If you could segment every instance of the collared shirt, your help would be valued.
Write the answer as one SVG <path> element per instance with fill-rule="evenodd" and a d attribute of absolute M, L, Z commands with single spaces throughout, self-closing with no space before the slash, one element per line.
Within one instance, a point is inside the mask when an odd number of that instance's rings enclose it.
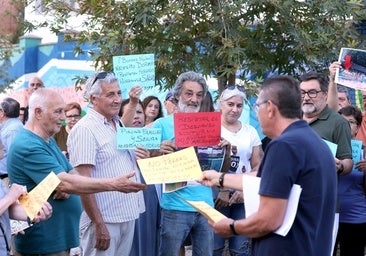
<path fill-rule="evenodd" d="M 134 153 L 129 150 L 121 150 L 117 149 L 117 132 L 109 123 L 104 116 L 93 109 L 89 109 L 86 115 L 74 126 L 69 135 L 67 143 L 70 159 L 70 163 L 75 167 L 82 165 L 92 165 L 91 177 L 98 178 L 110 178 L 136 171 L 136 176 L 130 179 L 140 183 L 136 159 Z M 140 213 L 144 211 L 145 207 L 142 192 L 134 193 L 123 193 L 122 192 L 106 192 L 96 193 L 95 195 L 99 209 L 106 223 L 118 223 L 125 222 L 137 219 Z M 81 225 L 87 224 L 91 221 L 84 211 L 81 218 Z M 116 127 L 119 127 L 118 116 L 113 118 Z"/>
<path fill-rule="evenodd" d="M 327 106 L 318 116 L 318 117 L 312 120 L 309 124 L 322 138 L 338 145 L 336 155 L 337 159 L 352 159 L 351 136 L 350 127 L 348 123 L 343 117 L 333 110 Z"/>
<path fill-rule="evenodd" d="M 4 122 L 1 126 L 0 134 L 0 138 L 3 145 L 4 152 L 4 156 L 0 161 L 0 174 L 4 174 L 8 173 L 7 170 L 7 156 L 10 146 L 13 141 L 15 137 L 22 128 L 23 126 L 22 122 L 17 118 L 10 118 Z"/>

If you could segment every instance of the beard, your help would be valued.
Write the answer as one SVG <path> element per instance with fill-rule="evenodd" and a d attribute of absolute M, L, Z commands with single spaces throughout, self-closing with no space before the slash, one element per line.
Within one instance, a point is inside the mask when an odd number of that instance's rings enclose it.
<path fill-rule="evenodd" d="M 199 112 L 200 108 L 200 105 L 192 103 L 185 104 L 183 103 L 182 102 L 181 98 L 178 102 L 178 109 L 181 110 L 179 111 L 184 113 L 193 112 Z"/>
<path fill-rule="evenodd" d="M 302 110 L 304 114 L 311 114 L 316 112 L 317 110 L 316 106 L 313 104 L 305 104 L 302 106 Z"/>

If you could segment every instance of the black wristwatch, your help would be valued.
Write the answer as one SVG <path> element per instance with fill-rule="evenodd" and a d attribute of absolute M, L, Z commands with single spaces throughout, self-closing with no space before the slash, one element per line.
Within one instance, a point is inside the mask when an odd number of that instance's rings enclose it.
<path fill-rule="evenodd" d="M 229 226 L 233 235 L 236 235 L 234 236 L 238 235 L 238 234 L 235 229 L 235 225 L 234 227 L 236 220 L 233 220 L 232 223 L 229 224 Z"/>

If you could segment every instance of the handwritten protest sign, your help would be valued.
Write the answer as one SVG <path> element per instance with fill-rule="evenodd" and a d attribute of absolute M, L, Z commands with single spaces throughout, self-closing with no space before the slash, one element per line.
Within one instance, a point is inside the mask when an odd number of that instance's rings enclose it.
<path fill-rule="evenodd" d="M 203 201 L 196 201 L 184 200 L 204 216 L 211 221 L 215 222 L 215 223 L 223 219 L 228 218 L 220 212 L 215 209 Z"/>
<path fill-rule="evenodd" d="M 136 54 L 138 55 L 133 55 L 113 56 L 113 69 L 115 74 L 118 79 L 122 92 L 128 92 L 130 88 L 136 85 L 140 86 L 145 90 L 152 89 L 155 85 L 155 69 L 154 54 Z"/>
<path fill-rule="evenodd" d="M 119 127 L 117 131 L 117 149 L 135 149 L 137 146 L 141 146 L 147 149 L 159 149 L 161 142 L 161 128 L 133 128 Z"/>
<path fill-rule="evenodd" d="M 336 72 L 335 83 L 343 85 L 354 89 L 358 89 L 366 91 L 366 51 L 357 49 L 347 48 L 341 48 L 341 49 L 338 61 L 340 62 L 342 67 Z"/>
<path fill-rule="evenodd" d="M 174 113 L 174 120 L 175 142 L 178 147 L 201 146 L 209 146 L 216 145 L 220 142 L 221 126 L 221 116 L 220 112 L 199 112 L 195 113 Z"/>
<path fill-rule="evenodd" d="M 198 161 L 195 151 L 193 147 L 190 147 L 185 149 L 169 154 L 161 156 L 144 159 L 137 160 L 140 169 L 143 176 L 145 180 L 146 184 L 150 184 L 171 183 L 184 181 L 195 180 L 199 179 L 202 175 L 201 168 Z"/>
<path fill-rule="evenodd" d="M 51 194 L 59 184 L 61 182 L 59 178 L 57 177 L 55 173 L 51 172 L 48 176 L 41 181 L 33 190 L 26 195 L 19 198 L 19 203 L 22 205 L 30 219 L 33 220 L 35 216 L 40 210 L 44 202 L 46 202 L 49 197 Z"/>

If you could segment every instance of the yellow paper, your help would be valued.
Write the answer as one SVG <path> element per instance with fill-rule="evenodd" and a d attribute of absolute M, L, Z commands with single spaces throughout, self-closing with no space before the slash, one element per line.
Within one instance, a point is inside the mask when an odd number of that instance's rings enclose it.
<path fill-rule="evenodd" d="M 202 176 L 202 172 L 193 146 L 185 149 L 169 154 L 157 157 L 142 159 L 137 160 L 139 167 L 144 178 L 147 185 L 148 184 L 173 183 L 178 182 L 194 180 L 200 179 Z"/>
<path fill-rule="evenodd" d="M 194 201 L 184 200 L 193 207 L 204 216 L 208 219 L 216 223 L 217 222 L 227 217 L 203 201 Z"/>
<path fill-rule="evenodd" d="M 41 181 L 33 190 L 26 195 L 19 198 L 19 203 L 22 205 L 30 219 L 33 220 L 35 216 L 40 210 L 42 206 L 47 200 L 51 194 L 59 184 L 61 182 L 59 178 L 57 177 L 55 173 L 51 172 L 48 176 Z"/>

